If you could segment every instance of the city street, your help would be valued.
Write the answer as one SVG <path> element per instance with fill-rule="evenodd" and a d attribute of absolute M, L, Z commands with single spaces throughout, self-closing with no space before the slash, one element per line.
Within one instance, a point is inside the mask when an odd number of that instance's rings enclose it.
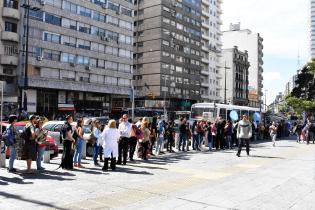
<path fill-rule="evenodd" d="M 184 153 L 169 154 L 151 159 L 147 162 L 137 161 L 126 166 L 119 166 L 116 172 L 102 172 L 100 168 L 95 167 L 90 159 L 83 162 L 86 168 L 72 171 L 56 170 L 61 159 L 53 160 L 51 164 L 44 164 L 47 170 L 33 175 L 17 174 L 10 174 L 4 169 L 0 170 L 0 210 L 13 209 L 74 209 L 78 210 L 85 209 L 207 209 L 266 209 L 270 210 L 293 209 L 299 210 L 308 209 L 314 209 L 315 203 L 315 145 L 298 144 L 293 140 L 282 140 L 277 142 L 277 146 L 273 148 L 271 142 L 263 142 L 252 144 L 251 154 L 248 158 L 244 149 L 241 158 L 235 156 L 236 151 L 202 152 L 191 151 Z M 16 168 L 24 170 L 26 165 L 24 161 L 17 161 Z"/>

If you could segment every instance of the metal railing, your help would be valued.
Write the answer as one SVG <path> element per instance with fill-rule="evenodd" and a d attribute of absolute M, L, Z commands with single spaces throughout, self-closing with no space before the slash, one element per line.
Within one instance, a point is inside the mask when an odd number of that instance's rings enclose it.
<path fill-rule="evenodd" d="M 4 55 L 13 56 L 17 55 L 19 52 L 18 47 L 13 45 L 4 45 Z"/>

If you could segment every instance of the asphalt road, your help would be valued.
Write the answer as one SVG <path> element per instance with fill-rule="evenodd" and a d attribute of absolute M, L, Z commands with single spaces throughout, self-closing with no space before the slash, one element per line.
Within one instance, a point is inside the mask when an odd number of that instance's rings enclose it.
<path fill-rule="evenodd" d="M 248 158 L 244 150 L 240 158 L 236 157 L 234 150 L 229 150 L 214 152 L 197 152 L 193 151 L 182 153 L 169 154 L 155 158 L 145 162 L 139 160 L 126 166 L 118 166 L 117 171 L 102 172 L 100 168 L 94 166 L 91 160 L 84 160 L 85 169 L 70 171 L 56 170 L 61 159 L 54 160 L 49 164 L 44 164 L 46 171 L 32 175 L 27 175 L 23 173 L 26 163 L 18 160 L 15 167 L 21 170 L 16 174 L 10 174 L 4 169 L 0 169 L 0 210 L 27 209 L 73 209 L 77 210 L 86 209 L 157 209 L 161 210 L 172 209 L 262 209 L 270 210 L 293 209 L 299 210 L 315 209 L 315 145 L 298 144 L 293 140 L 282 140 L 277 142 L 277 146 L 273 148 L 271 142 L 256 143 L 251 145 L 251 154 Z"/>

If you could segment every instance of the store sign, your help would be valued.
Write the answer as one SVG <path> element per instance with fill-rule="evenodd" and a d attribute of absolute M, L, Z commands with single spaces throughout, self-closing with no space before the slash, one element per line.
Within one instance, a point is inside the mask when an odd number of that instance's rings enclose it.
<path fill-rule="evenodd" d="M 153 100 L 145 100 L 145 102 L 144 106 L 147 108 L 164 108 L 164 106 L 165 104 L 167 108 L 169 106 L 169 102 L 167 101 L 163 102 L 165 101 Z"/>
<path fill-rule="evenodd" d="M 74 111 L 75 110 L 74 105 L 75 104 L 58 104 L 58 111 Z"/>
<path fill-rule="evenodd" d="M 65 104 L 66 102 L 66 92 L 64 91 L 59 91 L 58 94 L 58 103 L 61 104 Z"/>

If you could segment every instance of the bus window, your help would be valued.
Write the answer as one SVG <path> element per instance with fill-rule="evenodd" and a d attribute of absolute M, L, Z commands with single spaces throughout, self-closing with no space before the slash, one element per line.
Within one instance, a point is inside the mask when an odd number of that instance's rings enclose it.
<path fill-rule="evenodd" d="M 254 114 L 256 112 L 252 111 L 249 111 L 249 119 L 252 120 L 253 120 Z"/>
<path fill-rule="evenodd" d="M 195 119 L 202 118 L 204 110 L 204 108 L 192 108 L 191 113 L 191 118 Z"/>
<path fill-rule="evenodd" d="M 232 121 L 230 117 L 230 112 L 233 110 L 227 110 L 227 120 L 231 120 Z"/>
<path fill-rule="evenodd" d="M 223 119 L 227 119 L 226 116 L 226 109 L 224 108 L 220 108 L 220 112 L 219 116 L 223 118 Z"/>

